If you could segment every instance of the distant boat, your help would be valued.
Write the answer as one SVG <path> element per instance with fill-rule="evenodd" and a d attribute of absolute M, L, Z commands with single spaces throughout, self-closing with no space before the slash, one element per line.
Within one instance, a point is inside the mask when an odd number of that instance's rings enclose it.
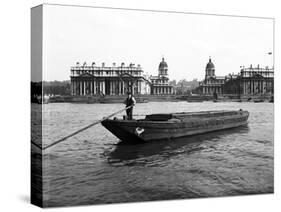
<path fill-rule="evenodd" d="M 49 102 L 49 97 L 47 96 L 42 96 L 44 97 L 39 96 L 37 99 L 39 100 L 37 100 L 38 102 L 36 103 L 41 104 L 48 104 Z"/>
<path fill-rule="evenodd" d="M 194 102 L 203 102 L 203 100 L 201 99 L 189 99 L 191 100 L 188 100 L 186 101 L 191 103 Z"/>
<path fill-rule="evenodd" d="M 131 143 L 140 142 L 147 142 L 155 140 L 171 139 L 215 131 L 238 127 L 246 124 L 249 116 L 249 112 L 241 110 L 235 111 L 217 110 L 219 111 L 188 112 L 178 113 L 156 114 L 146 115 L 145 119 L 131 120 L 120 120 L 116 118 L 102 121 L 102 125 L 118 138 L 123 141 Z"/>
<path fill-rule="evenodd" d="M 261 99 L 256 99 L 258 100 L 254 100 L 254 103 L 260 103 L 265 101 Z"/>
<path fill-rule="evenodd" d="M 219 100 L 215 100 L 214 98 L 213 102 L 240 102 L 241 104 L 242 100 L 240 99 L 231 99 Z"/>
<path fill-rule="evenodd" d="M 112 98 L 108 97 L 110 98 L 101 98 L 99 99 L 99 103 L 107 104 L 110 103 L 122 103 L 124 102 L 124 98 L 118 97 L 117 99 L 116 97 Z M 137 103 L 146 103 L 150 102 L 146 99 L 136 97 L 136 99 L 135 97 Z"/>

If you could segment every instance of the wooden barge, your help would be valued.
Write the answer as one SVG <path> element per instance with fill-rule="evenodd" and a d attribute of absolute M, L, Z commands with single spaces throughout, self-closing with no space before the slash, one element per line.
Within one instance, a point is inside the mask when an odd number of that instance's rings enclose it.
<path fill-rule="evenodd" d="M 155 140 L 161 140 L 170 139 L 205 133 L 220 130 L 238 127 L 247 124 L 249 115 L 248 111 L 239 110 L 235 111 L 218 110 L 216 111 L 190 112 L 146 115 L 144 119 L 132 120 L 108 119 L 102 121 L 102 125 L 122 141 L 131 143 L 142 142 L 147 142 Z"/>

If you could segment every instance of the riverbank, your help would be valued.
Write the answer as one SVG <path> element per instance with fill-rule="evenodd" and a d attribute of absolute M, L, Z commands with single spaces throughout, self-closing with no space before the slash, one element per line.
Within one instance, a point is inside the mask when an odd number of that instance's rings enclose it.
<path fill-rule="evenodd" d="M 123 103 L 124 101 L 127 97 L 127 95 L 117 95 L 115 96 L 61 96 L 51 97 L 49 100 L 50 103 L 66 102 L 77 103 Z M 135 95 L 135 98 L 138 103 L 157 102 L 168 102 L 179 101 L 178 96 L 176 95 Z"/>
<path fill-rule="evenodd" d="M 255 95 L 257 96 L 251 95 L 221 95 L 216 99 L 209 95 L 189 95 L 191 96 L 185 95 L 136 95 L 135 98 L 138 103 L 157 102 L 174 102 L 178 101 L 197 102 L 209 101 L 220 102 L 273 102 L 273 95 Z M 97 96 L 60 96 L 50 97 L 48 103 L 86 103 L 90 104 L 95 103 L 122 103 L 127 97 L 126 95 L 106 96 L 101 96 L 95 95 Z"/>

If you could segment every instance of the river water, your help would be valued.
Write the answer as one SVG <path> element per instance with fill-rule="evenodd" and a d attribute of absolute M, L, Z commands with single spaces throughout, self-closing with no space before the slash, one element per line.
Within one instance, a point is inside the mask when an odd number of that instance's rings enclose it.
<path fill-rule="evenodd" d="M 274 125 L 274 103 L 237 103 L 233 102 L 219 103 L 207 102 L 199 103 L 177 102 L 151 102 L 137 105 L 134 109 L 134 114 L 140 115 L 153 113 L 210 110 L 223 109 L 236 110 L 241 109 L 250 111 L 249 122 L 248 126 L 169 141 L 161 141 L 144 144 L 130 145 L 120 145 L 118 139 L 99 124 L 45 151 L 43 155 L 43 180 L 44 206 L 48 207 L 59 206 L 143 201 L 206 197 L 216 197 L 220 196 L 269 193 L 273 193 Z M 43 105 L 43 146 L 44 146 L 118 110 L 125 107 L 121 104 L 87 104 L 53 103 Z M 33 104 L 32 109 L 33 114 L 38 111 L 39 105 Z M 36 119 L 31 125 L 36 126 Z"/>

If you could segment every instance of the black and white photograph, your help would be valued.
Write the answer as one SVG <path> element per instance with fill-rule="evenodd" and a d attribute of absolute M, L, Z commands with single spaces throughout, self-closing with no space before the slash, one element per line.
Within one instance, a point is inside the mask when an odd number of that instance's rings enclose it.
<path fill-rule="evenodd" d="M 275 19 L 271 17 L 261 17 L 169 11 L 90 6 L 82 6 L 51 4 L 43 4 L 31 8 L 31 194 L 31 203 L 41 207 L 54 207 L 185 199 L 267 194 L 274 194 L 274 100 L 275 48 L 274 37 Z"/>

